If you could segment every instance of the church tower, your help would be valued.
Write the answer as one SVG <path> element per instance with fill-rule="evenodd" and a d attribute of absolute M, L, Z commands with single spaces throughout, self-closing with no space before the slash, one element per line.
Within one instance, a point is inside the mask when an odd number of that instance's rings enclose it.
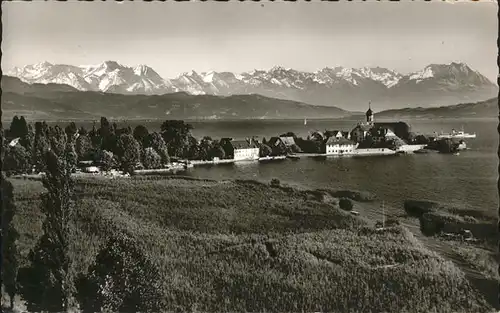
<path fill-rule="evenodd" d="M 371 109 L 371 102 L 369 102 L 369 108 L 366 113 L 366 120 L 367 124 L 368 124 L 372 125 L 373 123 L 373 111 Z"/>

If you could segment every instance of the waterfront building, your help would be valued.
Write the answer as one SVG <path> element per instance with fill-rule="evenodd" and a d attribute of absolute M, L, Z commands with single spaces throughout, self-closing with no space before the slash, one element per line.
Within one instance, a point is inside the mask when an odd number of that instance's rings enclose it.
<path fill-rule="evenodd" d="M 342 131 L 338 130 L 328 130 L 330 131 L 325 131 L 325 137 L 326 135 L 327 139 L 333 137 L 334 137 L 338 139 L 340 138 L 344 138 L 349 139 L 346 137 L 344 137 L 344 135 Z"/>
<path fill-rule="evenodd" d="M 248 160 L 259 160 L 259 147 L 257 143 L 252 139 L 247 139 L 245 140 L 235 140 L 230 142 L 234 150 L 234 155 L 233 157 L 235 161 Z"/>
<path fill-rule="evenodd" d="M 357 145 L 356 143 L 352 141 L 342 137 L 336 138 L 338 137 L 332 136 L 326 141 L 325 146 L 325 150 L 327 155 L 335 155 L 352 154 L 355 149 L 356 149 Z"/>
<path fill-rule="evenodd" d="M 366 121 L 357 125 L 350 133 L 352 140 L 358 143 L 360 143 L 368 139 L 377 143 L 389 140 L 394 140 L 398 138 L 408 142 L 410 135 L 410 126 L 404 122 L 375 122 L 373 111 L 371 109 L 370 105 L 366 113 Z"/>
<path fill-rule="evenodd" d="M 272 137 L 268 142 L 268 144 L 272 150 L 272 155 L 278 156 L 279 155 L 285 155 L 289 152 L 293 152 L 294 147 L 297 147 L 296 143 L 294 138 L 290 136 L 283 136 L 279 137 Z"/>
<path fill-rule="evenodd" d="M 296 143 L 293 137 L 289 136 L 285 137 L 286 136 L 283 136 L 279 137 L 273 137 L 268 141 L 268 145 L 272 148 L 276 146 L 281 146 L 284 148 L 290 148 L 295 145 L 296 145 Z"/>

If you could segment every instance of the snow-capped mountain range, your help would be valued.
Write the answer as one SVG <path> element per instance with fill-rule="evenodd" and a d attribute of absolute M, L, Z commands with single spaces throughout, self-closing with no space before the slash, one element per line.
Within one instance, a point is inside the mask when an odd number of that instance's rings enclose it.
<path fill-rule="evenodd" d="M 202 95 L 207 94 L 225 96 L 237 94 L 260 94 L 271 97 L 299 101 L 319 105 L 335 106 L 352 111 L 365 107 L 368 100 L 380 103 L 380 109 L 403 107 L 410 105 L 419 105 L 423 106 L 453 104 L 466 100 L 478 101 L 495 95 L 497 87 L 483 75 L 463 63 L 439 64 L 432 64 L 419 71 L 405 75 L 385 68 L 361 68 L 327 67 L 315 72 L 307 72 L 276 66 L 268 70 L 256 70 L 237 74 L 229 72 L 186 72 L 173 79 L 165 79 L 150 67 L 143 65 L 132 67 L 125 66 L 113 61 L 106 61 L 98 65 L 80 66 L 53 64 L 47 62 L 16 68 L 5 74 L 17 77 L 26 83 L 47 83 L 66 84 L 83 91 L 95 91 L 125 94 L 161 94 L 184 91 L 194 95 Z"/>

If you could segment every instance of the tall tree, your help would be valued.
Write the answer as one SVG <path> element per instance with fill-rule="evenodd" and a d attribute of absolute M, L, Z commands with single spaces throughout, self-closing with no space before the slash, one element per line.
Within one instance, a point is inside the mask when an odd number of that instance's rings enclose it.
<path fill-rule="evenodd" d="M 83 127 L 80 127 L 78 131 L 79 135 L 88 135 L 88 131 L 82 126 Z"/>
<path fill-rule="evenodd" d="M 34 148 L 35 134 L 34 132 L 31 124 L 29 124 L 27 133 L 23 136 L 20 139 L 19 143 L 25 148 L 28 155 L 30 159 L 30 165 L 33 158 Z"/>
<path fill-rule="evenodd" d="M 8 175 L 12 173 L 26 173 L 29 171 L 31 162 L 30 157 L 27 151 L 22 145 L 17 145 L 13 147 L 8 147 L 5 156 L 3 165 L 3 169 Z"/>
<path fill-rule="evenodd" d="M 45 169 L 44 155 L 50 148 L 48 139 L 47 138 L 48 127 L 45 123 L 37 122 L 35 124 L 35 135 L 33 151 L 32 155 L 33 159 L 32 163 L 35 167 L 38 172 L 43 172 Z"/>
<path fill-rule="evenodd" d="M 78 129 L 75 123 L 73 122 L 71 122 L 67 127 L 66 125 L 65 132 L 69 138 L 70 137 L 74 136 L 77 132 L 78 134 Z"/>
<path fill-rule="evenodd" d="M 146 148 L 150 147 L 152 148 L 160 155 L 161 161 L 163 164 L 167 164 L 170 162 L 170 158 L 168 152 L 167 146 L 162 136 L 157 132 L 154 132 L 149 134 L 145 143 Z"/>
<path fill-rule="evenodd" d="M 115 157 L 112 152 L 106 151 L 108 150 L 102 150 L 100 154 L 98 160 L 101 166 L 101 167 L 104 171 L 108 171 L 117 166 L 116 158 Z"/>
<path fill-rule="evenodd" d="M 140 160 L 140 147 L 138 143 L 131 134 L 123 134 L 118 138 L 117 147 L 117 155 L 120 161 L 123 170 L 127 172 L 132 172 L 136 165 Z"/>
<path fill-rule="evenodd" d="M 105 138 L 110 135 L 113 130 L 112 127 L 106 117 L 101 117 L 100 122 L 100 127 L 98 131 L 99 134 L 101 138 Z"/>
<path fill-rule="evenodd" d="M 210 159 L 212 159 L 216 157 L 220 159 L 224 159 L 226 157 L 225 152 L 221 145 L 220 145 L 219 141 L 213 141 L 210 149 L 208 155 Z"/>
<path fill-rule="evenodd" d="M 133 136 L 138 142 L 141 146 L 145 146 L 146 141 L 148 137 L 149 133 L 148 129 L 144 126 L 143 125 L 139 125 L 137 126 L 136 126 L 133 132 Z"/>
<path fill-rule="evenodd" d="M 66 145 L 66 148 L 64 152 L 64 156 L 66 160 L 68 168 L 69 169 L 71 173 L 75 173 L 78 162 L 78 156 L 76 152 L 75 145 L 72 141 L 68 141 Z"/>
<path fill-rule="evenodd" d="M 161 125 L 161 129 L 162 135 L 164 139 L 167 144 L 170 155 L 174 155 L 180 157 L 189 149 L 189 139 L 191 136 L 192 125 L 188 124 L 181 120 L 167 120 Z"/>
<path fill-rule="evenodd" d="M 92 147 L 92 143 L 90 137 L 86 135 L 82 134 L 80 134 L 76 140 L 75 147 L 76 152 L 78 157 L 78 160 L 86 160 L 90 158 L 91 156 L 91 152 L 93 151 Z"/>
<path fill-rule="evenodd" d="M 68 140 L 68 138 L 66 134 L 62 128 L 58 126 L 53 127 L 49 128 L 49 134 L 50 134 L 48 138 L 49 140 L 50 148 L 57 156 L 61 156 L 64 154 Z"/>
<path fill-rule="evenodd" d="M 16 115 L 15 115 L 12 120 L 8 131 L 7 136 L 10 138 L 16 138 L 19 131 L 19 117 Z"/>
<path fill-rule="evenodd" d="M 211 151 L 213 147 L 213 141 L 211 137 L 208 136 L 204 136 L 200 142 L 198 149 L 199 155 L 198 153 L 198 158 L 202 160 L 209 160 L 211 155 Z"/>
<path fill-rule="evenodd" d="M 68 311 L 72 308 L 74 293 L 74 279 L 72 269 L 74 257 L 71 250 L 72 242 L 76 239 L 74 235 L 74 185 L 69 167 L 65 158 L 60 158 L 52 150 L 45 153 L 46 174 L 42 182 L 47 191 L 42 197 L 42 205 L 41 209 L 45 216 L 43 224 L 43 234 L 36 245 L 30 253 L 31 267 L 23 271 L 23 278 L 22 295 L 25 300 L 29 311 Z"/>
<path fill-rule="evenodd" d="M 149 147 L 144 149 L 144 151 L 142 155 L 142 163 L 146 169 L 156 169 L 160 168 L 162 163 L 160 155 L 153 149 L 153 148 Z"/>
<path fill-rule="evenodd" d="M 14 203 L 13 190 L 12 184 L 6 180 L 2 173 L 0 173 L 0 199 L 2 199 L 2 204 L 0 207 L 1 212 L 0 216 L 1 220 L 1 233 L 0 231 L 2 245 L 0 251 L 2 282 L 10 299 L 10 307 L 13 308 L 14 304 L 14 298 L 17 292 L 17 277 L 19 265 L 18 260 L 18 255 L 16 241 L 19 236 L 14 224 L 13 219 L 16 213 L 16 208 Z M 2 150 L 0 153 L 0 165 L 3 165 L 5 149 L 3 149 L 5 143 L 3 126 L 0 121 L 0 143 Z"/>
<path fill-rule="evenodd" d="M 136 242 L 126 236 L 121 235 L 113 237 L 97 255 L 95 264 L 89 269 L 89 274 L 80 278 L 78 282 L 78 297 L 81 309 L 85 312 L 109 311 L 114 312 L 158 312 L 166 307 L 165 297 L 161 292 L 161 281 L 158 277 L 156 267 L 140 251 Z"/>

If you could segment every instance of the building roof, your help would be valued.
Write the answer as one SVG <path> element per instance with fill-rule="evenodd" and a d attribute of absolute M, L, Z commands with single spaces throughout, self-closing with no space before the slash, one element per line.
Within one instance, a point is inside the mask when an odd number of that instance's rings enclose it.
<path fill-rule="evenodd" d="M 286 137 L 280 137 L 280 140 L 287 146 L 291 146 L 296 144 L 294 138 L 290 136 Z"/>
<path fill-rule="evenodd" d="M 275 146 L 279 144 L 277 143 L 281 140 L 280 139 L 279 137 L 271 137 L 267 143 L 267 145 L 271 146 Z"/>
<path fill-rule="evenodd" d="M 231 143 L 234 149 L 250 149 L 259 148 L 258 145 L 253 142 L 254 141 L 250 142 L 246 140 L 232 140 Z"/>
<path fill-rule="evenodd" d="M 363 123 L 361 123 L 357 125 L 353 130 L 358 129 L 360 129 L 364 131 L 368 131 L 372 129 L 373 127 L 374 126 L 369 124 Z"/>
<path fill-rule="evenodd" d="M 321 136 L 323 139 L 325 136 L 325 134 L 323 132 L 319 131 L 314 131 L 309 135 L 312 136 L 318 135 Z"/>
<path fill-rule="evenodd" d="M 339 133 L 343 133 L 339 130 L 326 130 L 325 133 L 325 135 L 330 136 L 335 136 Z"/>
<path fill-rule="evenodd" d="M 326 145 L 354 145 L 356 144 L 352 141 L 342 137 L 342 138 L 331 137 L 326 141 Z"/>

